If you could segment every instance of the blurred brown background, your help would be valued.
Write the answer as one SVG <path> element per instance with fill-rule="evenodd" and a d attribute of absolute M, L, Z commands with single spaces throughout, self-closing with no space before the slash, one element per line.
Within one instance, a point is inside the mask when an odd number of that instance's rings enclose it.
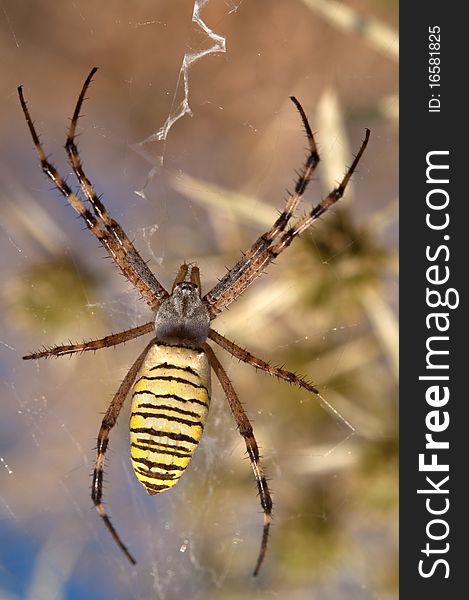
<path fill-rule="evenodd" d="M 292 600 L 397 598 L 397 469 L 396 465 L 397 311 L 397 3 L 392 0 L 351 0 L 343 3 L 320 0 L 208 0 L 199 14 L 209 29 L 226 41 L 226 52 L 203 53 L 216 42 L 192 20 L 193 1 L 19 2 L 4 0 L 1 13 L 0 146 L 1 359 L 0 510 L 0 597 L 7 598 L 227 599 L 288 597 Z M 327 192 L 351 161 L 368 126 L 372 139 L 343 202 L 299 239 L 253 287 L 215 323 L 215 328 L 262 358 L 308 376 L 340 416 L 305 393 L 266 376 L 218 351 L 252 420 L 274 494 L 274 524 L 264 568 L 256 582 L 251 577 L 261 535 L 262 517 L 250 466 L 220 389 L 215 385 L 209 423 L 194 461 L 174 490 L 155 498 L 148 497 L 130 470 L 128 451 L 128 406 L 112 434 L 106 472 L 105 502 L 116 527 L 140 563 L 131 569 L 95 513 L 89 495 L 95 441 L 102 414 L 145 339 L 90 355 L 31 363 L 20 356 L 43 345 L 94 338 L 148 321 L 151 315 L 65 202 L 42 174 L 17 99 L 16 87 L 21 83 L 47 153 L 65 176 L 69 172 L 63 148 L 66 131 L 82 82 L 93 65 L 100 66 L 81 117 L 79 144 L 85 168 L 112 215 L 120 221 L 162 283 L 168 288 L 182 260 L 198 261 L 206 290 L 274 220 L 304 158 L 306 143 L 299 118 L 288 96 L 300 98 L 316 133 L 322 160 L 303 202 L 305 208 Z M 182 59 L 200 54 L 187 71 L 191 113 L 174 123 L 165 142 L 145 142 L 176 112 L 183 95 Z"/>

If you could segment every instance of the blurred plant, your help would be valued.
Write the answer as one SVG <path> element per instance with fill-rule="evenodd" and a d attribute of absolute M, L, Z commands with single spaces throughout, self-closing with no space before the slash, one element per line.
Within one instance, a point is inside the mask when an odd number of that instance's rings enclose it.
<path fill-rule="evenodd" d="M 50 258 L 34 264 L 21 273 L 8 278 L 4 285 L 3 296 L 10 325 L 26 330 L 45 330 L 49 332 L 65 331 L 67 336 L 71 335 L 70 324 L 75 328 L 79 328 L 80 322 L 88 320 L 89 313 L 84 309 L 96 292 L 98 280 L 73 257 L 68 254 Z"/>

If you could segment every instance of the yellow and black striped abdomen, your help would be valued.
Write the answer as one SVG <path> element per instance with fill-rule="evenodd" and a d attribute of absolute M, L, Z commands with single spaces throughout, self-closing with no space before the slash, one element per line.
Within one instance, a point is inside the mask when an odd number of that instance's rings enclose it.
<path fill-rule="evenodd" d="M 149 494 L 154 495 L 169 488 L 175 484 L 187 466 L 200 439 L 208 411 L 210 399 L 210 367 L 205 353 L 199 349 L 156 342 L 149 352 L 138 375 L 133 389 L 130 425 L 131 457 L 133 467 L 137 477 L 144 486 Z"/>

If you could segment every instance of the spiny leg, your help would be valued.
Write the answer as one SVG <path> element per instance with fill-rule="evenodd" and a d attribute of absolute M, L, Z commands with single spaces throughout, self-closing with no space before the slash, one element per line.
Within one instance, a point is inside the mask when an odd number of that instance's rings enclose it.
<path fill-rule="evenodd" d="M 250 262 L 260 253 L 270 246 L 273 240 L 284 231 L 289 221 L 297 207 L 305 191 L 320 160 L 314 136 L 305 112 L 298 100 L 293 96 L 289 97 L 295 105 L 300 115 L 308 142 L 309 148 L 308 155 L 298 176 L 295 186 L 294 192 L 289 195 L 284 209 L 271 228 L 261 236 L 257 240 L 235 265 L 226 274 L 219 282 L 204 298 L 214 317 L 220 311 L 214 307 L 214 303 L 224 294 L 249 267 Z"/>
<path fill-rule="evenodd" d="M 293 239 L 307 228 L 333 205 L 342 198 L 346 188 L 364 152 L 369 140 L 370 134 L 370 129 L 365 129 L 365 137 L 360 148 L 351 165 L 348 169 L 339 185 L 325 198 L 319 203 L 304 217 L 297 222 L 291 229 L 281 236 L 279 240 L 269 250 L 273 255 L 271 260 L 280 254 L 284 249 L 290 245 Z"/>
<path fill-rule="evenodd" d="M 106 451 L 108 446 L 110 432 L 116 423 L 117 419 L 130 389 L 133 384 L 143 362 L 148 352 L 155 342 L 153 338 L 147 345 L 132 366 L 122 382 L 110 405 L 103 418 L 97 440 L 97 455 L 93 475 L 91 497 L 98 512 L 116 543 L 124 553 L 132 564 L 137 564 L 135 560 L 121 539 L 113 525 L 102 503 L 103 483 L 103 472 Z"/>
<path fill-rule="evenodd" d="M 346 187 L 358 164 L 368 143 L 370 130 L 366 129 L 365 137 L 358 153 L 339 185 L 304 217 L 286 232 L 277 237 L 271 244 L 245 264 L 238 273 L 231 274 L 237 266 L 226 275 L 204 298 L 213 317 L 218 314 L 243 293 L 252 282 L 260 276 L 274 259 L 289 246 L 295 237 L 301 233 L 341 198 L 345 191 Z M 215 294 L 211 293 L 215 290 Z"/>
<path fill-rule="evenodd" d="M 320 393 L 316 387 L 294 373 L 271 365 L 267 362 L 255 356 L 214 330 L 210 328 L 208 337 L 236 358 L 266 372 L 271 375 L 303 388 L 317 395 Z"/>
<path fill-rule="evenodd" d="M 48 160 L 45 153 L 36 131 L 23 94 L 22 85 L 17 88 L 22 109 L 35 146 L 36 152 L 40 161 L 42 169 L 45 174 L 54 184 L 65 197 L 74 209 L 83 219 L 88 229 L 97 237 L 110 253 L 113 257 L 114 244 L 111 244 L 107 238 L 110 237 L 100 227 L 96 219 L 86 208 L 83 203 L 71 189 L 57 170 Z M 108 242 L 111 245 L 107 246 Z"/>
<path fill-rule="evenodd" d="M 266 478 L 262 467 L 260 463 L 260 457 L 257 443 L 254 436 L 252 427 L 227 374 L 211 347 L 206 342 L 203 346 L 209 360 L 210 364 L 219 380 L 228 401 L 232 414 L 236 421 L 240 434 L 244 438 L 248 454 L 257 483 L 261 505 L 264 512 L 264 523 L 261 544 L 253 575 L 257 576 L 264 559 L 267 547 L 268 538 L 271 521 L 272 505 L 272 501 Z"/>
<path fill-rule="evenodd" d="M 49 347 L 45 347 L 41 350 L 22 357 L 25 360 L 62 356 L 65 355 L 88 351 L 95 351 L 99 349 L 118 345 L 154 331 L 154 320 L 143 325 L 98 339 L 76 344 L 60 345 Z"/>
<path fill-rule="evenodd" d="M 290 194 L 283 212 L 281 213 L 271 229 L 260 238 L 267 242 L 267 247 L 271 241 L 276 238 L 278 234 L 284 231 L 289 221 L 296 209 L 311 179 L 316 168 L 320 161 L 320 158 L 314 136 L 305 112 L 297 98 L 291 95 L 290 99 L 295 105 L 300 115 L 309 146 L 309 151 L 306 159 L 296 181 L 294 193 Z"/>
<path fill-rule="evenodd" d="M 153 288 L 155 294 L 160 302 L 165 299 L 168 295 L 166 291 L 154 277 L 126 234 L 122 228 L 109 214 L 89 179 L 85 175 L 82 162 L 75 142 L 76 130 L 77 124 L 85 97 L 87 91 L 94 75 L 98 67 L 94 67 L 89 74 L 84 83 L 75 108 L 68 133 L 65 147 L 71 165 L 76 175 L 82 190 L 93 208 L 95 214 L 108 231 L 125 251 L 128 256 L 129 261 L 134 265 L 138 267 L 142 277 L 152 280 Z"/>
<path fill-rule="evenodd" d="M 269 245 L 271 241 L 277 237 L 280 232 L 284 231 L 289 221 L 296 209 L 309 183 L 316 168 L 320 161 L 320 158 L 314 136 L 305 112 L 298 100 L 293 96 L 289 97 L 299 112 L 302 122 L 308 143 L 308 154 L 300 172 L 298 173 L 296 182 L 294 192 L 289 194 L 285 208 L 279 216 L 270 230 L 262 235 L 254 244 L 250 250 L 245 254 L 244 258 L 250 258 Z"/>
<path fill-rule="evenodd" d="M 112 223 L 107 211 L 100 200 L 95 193 L 92 184 L 84 174 L 81 159 L 75 141 L 77 123 L 80 116 L 82 106 L 85 99 L 85 95 L 98 68 L 94 66 L 85 80 L 78 98 L 71 121 L 66 140 L 65 147 L 70 163 L 85 195 L 90 202 L 96 216 L 107 229 Z M 112 230 L 108 232 L 117 239 Z"/>
<path fill-rule="evenodd" d="M 306 390 L 311 393 L 315 394 L 323 405 L 333 414 L 337 417 L 353 432 L 355 432 L 353 425 L 333 406 L 324 398 L 316 387 L 303 378 L 292 372 L 278 367 L 273 366 L 252 354 L 226 338 L 214 330 L 210 328 L 208 337 L 236 358 L 254 367 L 262 370 L 272 376 L 274 376 Z"/>
<path fill-rule="evenodd" d="M 24 98 L 22 86 L 18 90 L 21 106 L 43 171 L 65 197 L 74 210 L 79 214 L 92 234 L 98 239 L 127 279 L 135 286 L 152 309 L 156 310 L 160 303 L 158 291 L 161 287 L 142 259 L 134 256 L 128 257 L 126 249 L 107 231 L 102 228 L 95 217 L 86 207 L 82 201 L 72 190 L 57 170 L 48 160 L 38 136 Z M 169 296 L 164 290 L 165 297 Z"/>

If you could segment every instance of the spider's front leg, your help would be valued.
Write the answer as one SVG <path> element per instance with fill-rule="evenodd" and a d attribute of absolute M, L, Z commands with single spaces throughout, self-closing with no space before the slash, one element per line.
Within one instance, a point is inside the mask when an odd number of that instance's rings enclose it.
<path fill-rule="evenodd" d="M 308 154 L 301 169 L 298 173 L 294 191 L 290 193 L 283 210 L 270 229 L 260 236 L 243 256 L 205 296 L 204 301 L 207 305 L 213 318 L 234 300 L 243 290 L 242 278 L 249 272 L 259 256 L 264 254 L 271 245 L 285 230 L 299 204 L 320 160 L 320 158 L 314 136 L 303 107 L 295 97 L 291 96 L 290 98 L 300 115 L 308 143 Z"/>
<path fill-rule="evenodd" d="M 81 217 L 89 230 L 99 241 L 109 254 L 119 269 L 128 280 L 141 294 L 143 298 L 152 309 L 156 310 L 163 300 L 169 296 L 167 292 L 152 273 L 131 242 L 119 224 L 109 216 L 102 202 L 98 197 L 91 183 L 84 174 L 76 147 L 74 143 L 74 133 L 81 106 L 87 89 L 96 70 L 93 68 L 84 83 L 73 117 L 67 143 L 67 151 L 74 170 L 85 195 L 89 200 L 95 214 L 90 211 L 82 200 L 70 187 L 64 178 L 49 161 L 43 148 L 36 130 L 24 97 L 22 86 L 18 86 L 18 93 L 22 109 L 43 171 L 67 200 L 72 207 Z"/>

